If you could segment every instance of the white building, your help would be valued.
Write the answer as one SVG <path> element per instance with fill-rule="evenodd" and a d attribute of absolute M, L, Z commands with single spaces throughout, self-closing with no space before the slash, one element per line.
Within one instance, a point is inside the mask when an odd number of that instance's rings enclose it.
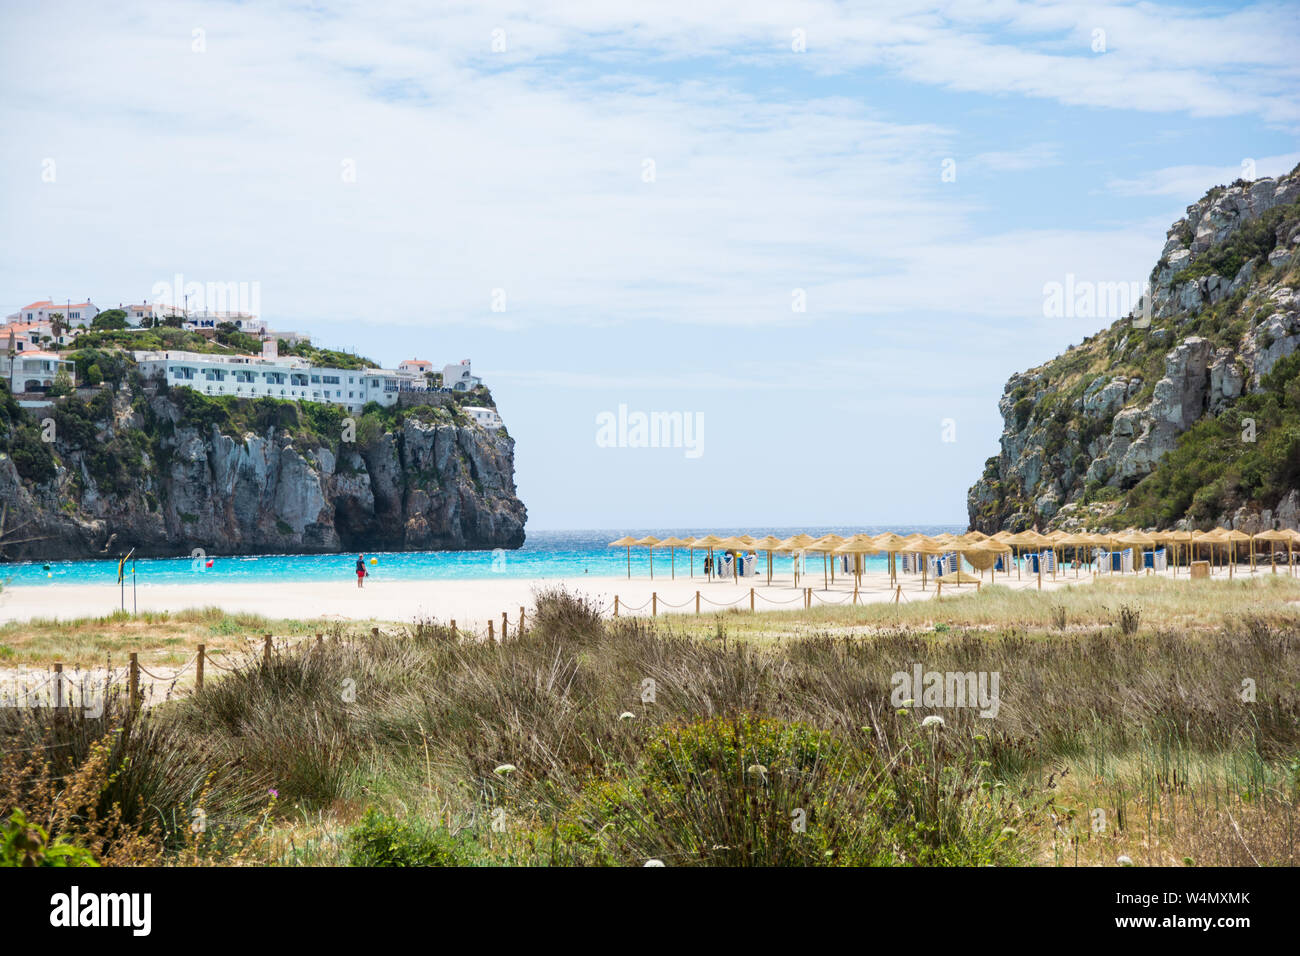
<path fill-rule="evenodd" d="M 268 331 L 266 321 L 250 313 L 238 312 L 211 312 L 199 311 L 186 314 L 182 325 L 184 329 L 194 331 L 215 330 L 224 323 L 230 323 L 239 331 L 258 336 Z"/>
<path fill-rule="evenodd" d="M 31 303 L 6 318 L 9 323 L 17 323 L 48 322 L 54 314 L 62 314 L 67 326 L 88 326 L 100 310 L 89 301 L 81 302 L 56 302 L 48 299 Z"/>
<path fill-rule="evenodd" d="M 497 430 L 503 426 L 503 422 L 496 410 L 488 407 L 472 406 L 465 406 L 463 410 L 468 413 L 475 423 L 489 430 Z"/>
<path fill-rule="evenodd" d="M 0 347 L 17 352 L 40 350 L 46 338 L 53 339 L 53 331 L 51 322 L 11 322 L 3 328 L 0 339 Z"/>
<path fill-rule="evenodd" d="M 414 358 L 400 362 L 397 370 L 409 372 L 420 375 L 433 372 L 433 363 L 426 360 L 416 359 Z"/>
<path fill-rule="evenodd" d="M 305 359 L 293 356 L 277 357 L 273 341 L 267 341 L 263 356 L 206 354 L 183 351 L 139 351 L 132 353 L 145 378 L 163 377 L 169 386 L 186 386 L 208 395 L 227 395 L 245 398 L 271 397 L 289 400 L 305 400 L 344 406 L 350 411 L 359 411 L 367 403 L 373 401 L 386 406 L 396 404 L 404 381 L 410 383 L 409 375 L 395 371 L 370 368 L 360 370 L 314 367 Z"/>
<path fill-rule="evenodd" d="M 141 326 L 146 318 L 153 316 L 153 307 L 147 303 L 131 304 L 119 306 L 122 310 L 126 312 L 126 319 L 129 325 Z"/>
<path fill-rule="evenodd" d="M 6 384 L 11 386 L 14 393 L 29 392 L 53 385 L 56 377 L 60 370 L 65 370 L 75 383 L 75 362 L 56 353 L 41 351 L 25 351 L 10 358 L 7 353 L 0 355 L 0 375 Z"/>
<path fill-rule="evenodd" d="M 481 385 L 481 379 L 472 375 L 470 359 L 464 359 L 460 363 L 445 366 L 443 370 L 443 387 L 455 391 L 469 391 Z"/>

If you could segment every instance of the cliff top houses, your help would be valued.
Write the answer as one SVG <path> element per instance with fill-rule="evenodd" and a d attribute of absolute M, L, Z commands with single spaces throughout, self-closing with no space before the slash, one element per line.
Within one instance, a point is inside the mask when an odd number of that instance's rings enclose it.
<path fill-rule="evenodd" d="M 440 384 L 432 361 L 415 358 L 405 360 L 395 369 L 370 368 L 350 369 L 316 366 L 301 356 L 278 354 L 280 340 L 293 345 L 311 340 L 307 334 L 269 329 L 265 320 L 246 312 L 185 312 L 171 305 L 146 303 L 118 306 L 125 314 L 128 328 L 142 329 L 166 318 L 181 318 L 180 328 L 212 338 L 226 322 L 239 331 L 262 340 L 262 354 L 223 354 L 175 350 L 131 350 L 142 376 L 165 380 L 169 386 L 189 387 L 205 394 L 315 401 L 340 405 L 355 413 L 370 401 L 391 406 L 403 400 L 417 402 L 427 400 L 416 394 L 444 391 L 469 392 L 483 383 L 474 373 L 469 359 L 443 367 Z M 45 346 L 71 344 L 103 310 L 88 301 L 77 303 L 48 300 L 33 302 L 7 317 L 7 324 L 0 327 L 0 373 L 16 392 L 43 392 L 50 387 L 61 369 L 72 374 L 76 363 Z M 499 428 L 502 422 L 493 408 L 466 408 L 474 421 L 486 428 Z M 53 334 L 54 315 L 62 315 L 60 335 Z"/>
<path fill-rule="evenodd" d="M 468 391 L 465 381 L 482 382 L 471 374 L 468 360 L 451 368 L 457 369 L 459 388 L 430 385 L 424 367 L 432 364 L 422 360 L 410 360 L 395 370 L 376 368 L 347 369 L 318 366 L 299 356 L 278 356 L 278 342 L 267 338 L 261 355 L 227 355 L 178 351 L 137 351 L 132 353 L 143 376 L 164 379 L 168 385 L 188 387 L 209 395 L 228 395 L 248 398 L 269 397 L 337 404 L 355 413 L 370 401 L 386 406 L 398 404 L 406 392 L 409 400 L 419 401 L 417 394 L 444 391 Z M 466 408 L 476 422 L 492 429 L 501 426 L 494 409 Z"/>
<path fill-rule="evenodd" d="M 30 323 L 48 323 L 54 314 L 61 314 L 69 326 L 88 326 L 100 310 L 88 300 L 83 302 L 56 302 L 48 299 L 31 303 L 7 317 L 7 323 L 11 324 L 19 322 Z"/>

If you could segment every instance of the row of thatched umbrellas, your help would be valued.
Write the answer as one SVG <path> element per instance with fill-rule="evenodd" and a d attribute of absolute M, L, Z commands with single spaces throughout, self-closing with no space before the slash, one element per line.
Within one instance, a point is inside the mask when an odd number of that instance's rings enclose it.
<path fill-rule="evenodd" d="M 891 584 L 897 581 L 897 554 L 958 554 L 980 572 L 994 569 L 999 557 L 1011 552 L 1051 550 L 1055 554 L 1070 548 L 1090 556 L 1092 548 L 1130 547 L 1135 551 L 1134 573 L 1141 572 L 1143 551 L 1165 545 L 1173 548 L 1175 575 L 1180 552 L 1190 560 L 1207 549 L 1212 562 L 1219 547 L 1226 550 L 1230 577 L 1236 562 L 1238 544 L 1248 543 L 1252 570 L 1255 562 L 1256 542 L 1268 542 L 1271 564 L 1277 543 L 1286 543 L 1288 568 L 1293 567 L 1292 549 L 1300 543 L 1300 532 L 1291 529 L 1266 531 L 1253 535 L 1237 530 L 1218 528 L 1211 531 L 1181 531 L 1143 532 L 1132 528 L 1115 534 L 1055 531 L 1045 535 L 1033 530 L 1016 533 L 1002 532 L 989 536 L 975 530 L 962 535 L 943 534 L 931 536 L 916 533 L 904 536 L 889 532 L 875 535 L 857 534 L 846 537 L 831 533 L 817 538 L 803 533 L 784 538 L 769 535 L 759 538 L 748 535 L 721 537 L 711 534 L 698 537 L 622 537 L 609 546 L 627 548 L 629 579 L 631 575 L 631 548 L 647 547 L 650 559 L 650 574 L 653 579 L 653 553 L 655 549 L 669 549 L 671 574 L 675 579 L 675 551 L 680 548 L 690 551 L 692 577 L 695 551 L 722 552 L 766 551 L 768 584 L 772 578 L 773 554 L 823 553 L 825 583 L 834 581 L 834 564 L 828 560 L 831 555 L 854 555 L 855 578 L 862 573 L 858 555 L 887 553 Z M 958 584 L 972 579 L 959 568 L 955 576 Z M 927 562 L 922 563 L 923 587 Z"/>

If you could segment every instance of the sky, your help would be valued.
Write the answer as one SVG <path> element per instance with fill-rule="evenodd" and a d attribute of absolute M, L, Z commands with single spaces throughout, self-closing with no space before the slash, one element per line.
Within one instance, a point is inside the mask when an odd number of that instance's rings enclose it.
<path fill-rule="evenodd" d="M 1300 162 L 1300 4 L 1287 3 L 869 2 L 477 0 L 473 3 L 283 2 L 3 2 L 0 15 L 0 316 L 40 298 L 91 300 L 101 308 L 156 298 L 160 287 L 236 283 L 275 328 L 308 332 L 319 345 L 352 350 L 388 366 L 415 356 L 440 365 L 470 357 L 515 439 L 516 479 L 532 528 L 767 527 L 966 523 L 966 492 L 999 446 L 998 400 L 1009 375 L 1043 363 L 1123 315 L 1045 309 L 1051 284 L 1143 283 L 1160 254 L 1168 227 L 1212 185 L 1285 172 Z M 684 426 L 647 448 L 637 421 L 673 422 Z"/>

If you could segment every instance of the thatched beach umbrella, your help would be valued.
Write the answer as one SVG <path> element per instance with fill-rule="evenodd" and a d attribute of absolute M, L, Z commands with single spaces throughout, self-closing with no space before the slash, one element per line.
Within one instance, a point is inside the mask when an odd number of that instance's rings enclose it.
<path fill-rule="evenodd" d="M 650 577 L 653 581 L 653 548 L 659 544 L 659 539 L 652 536 L 647 536 L 636 541 L 633 546 L 642 546 L 648 548 Z"/>
<path fill-rule="evenodd" d="M 1283 533 L 1288 536 L 1288 574 L 1294 575 L 1293 547 L 1300 544 L 1300 530 L 1294 529 L 1282 529 Z"/>
<path fill-rule="evenodd" d="M 875 536 L 871 539 L 879 551 L 886 552 L 890 577 L 890 586 L 897 585 L 897 554 L 907 551 L 907 545 L 910 539 L 902 537 L 892 532 L 887 532 Z"/>
<path fill-rule="evenodd" d="M 1173 573 L 1177 575 L 1180 546 L 1185 547 L 1191 543 L 1192 536 L 1190 531 L 1168 530 L 1151 535 L 1158 544 L 1164 544 L 1170 547 L 1173 560 L 1170 562 L 1173 568 Z"/>
<path fill-rule="evenodd" d="M 832 554 L 853 555 L 854 559 L 854 572 L 855 581 L 860 581 L 860 556 L 867 554 L 879 553 L 879 549 L 872 538 L 865 534 L 856 534 L 847 539 L 844 543 L 833 549 Z"/>
<path fill-rule="evenodd" d="M 1073 548 L 1075 552 L 1076 578 L 1079 578 L 1079 548 L 1091 544 L 1090 536 L 1084 533 L 1074 533 L 1072 534 L 1066 534 L 1056 540 L 1055 545 L 1062 548 L 1069 547 Z"/>
<path fill-rule="evenodd" d="M 909 536 L 910 540 L 905 549 L 909 553 L 925 555 L 943 554 L 952 549 L 946 545 L 936 540 L 919 534 L 914 536 Z M 922 589 L 926 591 L 928 570 L 928 561 L 922 559 L 921 563 L 922 575 Z"/>
<path fill-rule="evenodd" d="M 844 543 L 845 539 L 833 533 L 822 536 L 809 545 L 807 550 L 823 553 L 824 577 L 824 590 L 829 587 L 828 574 L 829 561 L 828 556 L 833 549 Z M 833 568 L 829 575 L 829 579 L 833 581 Z"/>
<path fill-rule="evenodd" d="M 1230 580 L 1233 576 L 1234 572 L 1234 568 L 1237 562 L 1237 545 L 1241 542 L 1245 542 L 1249 543 L 1252 539 L 1251 536 L 1237 529 L 1233 529 L 1225 532 L 1222 538 L 1227 543 L 1229 550 L 1229 561 L 1228 565 Z"/>
<path fill-rule="evenodd" d="M 996 562 L 998 556 L 1009 551 L 1011 546 L 987 538 L 983 538 L 965 543 L 961 547 L 959 552 L 982 576 L 985 570 L 992 570 Z"/>
<path fill-rule="evenodd" d="M 1093 546 L 1105 548 L 1109 552 L 1115 550 L 1116 544 L 1112 534 L 1099 532 L 1092 532 Z"/>
<path fill-rule="evenodd" d="M 723 539 L 711 534 L 695 539 L 693 548 L 706 550 L 708 556 L 711 557 L 713 551 Z M 710 567 L 710 576 L 711 578 L 713 569 Z"/>
<path fill-rule="evenodd" d="M 1044 536 L 1033 530 L 1027 530 L 1011 535 L 1006 541 L 1016 549 L 1016 555 L 1019 559 L 1021 550 L 1027 548 L 1040 549 L 1047 540 Z M 1041 582 L 1041 557 L 1037 562 L 1039 569 L 1039 578 Z M 1020 578 L 1020 567 L 1019 560 L 1017 560 L 1017 577 Z"/>
<path fill-rule="evenodd" d="M 674 536 L 671 536 L 658 542 L 659 547 L 670 547 L 670 558 L 671 578 L 675 580 L 675 547 L 689 547 L 692 539 L 686 539 Z"/>
<path fill-rule="evenodd" d="M 997 542 L 1007 546 L 1004 553 L 1011 554 L 1013 550 L 1009 540 L 1013 537 L 1011 532 L 1003 530 L 994 534 L 989 540 Z M 1004 569 L 1004 573 L 1010 576 L 1011 563 L 1009 560 Z"/>
<path fill-rule="evenodd" d="M 1112 537 L 1114 541 L 1119 544 L 1132 546 L 1135 550 L 1134 573 L 1137 574 L 1144 565 L 1143 553 L 1145 548 L 1155 546 L 1156 542 L 1149 534 L 1132 528 Z"/>
<path fill-rule="evenodd" d="M 1224 546 L 1226 551 L 1228 544 L 1228 530 L 1221 527 L 1202 533 L 1201 543 L 1209 547 L 1209 556 L 1212 572 L 1213 572 L 1217 555 L 1215 550 L 1216 546 Z"/>
<path fill-rule="evenodd" d="M 1270 563 L 1274 574 L 1276 573 L 1275 552 L 1274 544 L 1278 542 L 1286 543 L 1288 547 L 1288 563 L 1290 563 L 1290 554 L 1292 539 L 1288 533 L 1280 530 L 1268 530 L 1255 535 L 1256 540 L 1269 542 Z"/>
<path fill-rule="evenodd" d="M 772 578 L 773 566 L 773 552 L 781 549 L 782 540 L 772 535 L 768 535 L 754 542 L 753 546 L 755 550 L 761 550 L 765 551 L 767 555 L 768 584 L 770 587 Z"/>
<path fill-rule="evenodd" d="M 777 551 L 790 552 L 796 556 L 794 579 L 796 587 L 798 583 L 798 556 L 816 540 L 805 533 L 799 533 L 783 540 L 778 546 Z"/>
<path fill-rule="evenodd" d="M 629 580 L 631 576 L 630 555 L 630 547 L 637 543 L 636 539 L 626 536 L 615 541 L 611 542 L 608 546 L 613 547 L 624 547 L 627 549 L 628 576 Z"/>
<path fill-rule="evenodd" d="M 1196 561 L 1199 557 L 1201 553 L 1200 548 L 1212 543 L 1213 539 L 1205 531 L 1197 530 L 1192 531 L 1191 548 L 1191 561 Z"/>
<path fill-rule="evenodd" d="M 717 544 L 716 549 L 724 551 L 730 551 L 739 553 L 736 559 L 733 559 L 733 581 L 738 581 L 738 571 L 739 561 L 743 559 L 743 552 L 749 547 L 742 538 L 736 536 L 732 536 L 721 539 Z"/>

